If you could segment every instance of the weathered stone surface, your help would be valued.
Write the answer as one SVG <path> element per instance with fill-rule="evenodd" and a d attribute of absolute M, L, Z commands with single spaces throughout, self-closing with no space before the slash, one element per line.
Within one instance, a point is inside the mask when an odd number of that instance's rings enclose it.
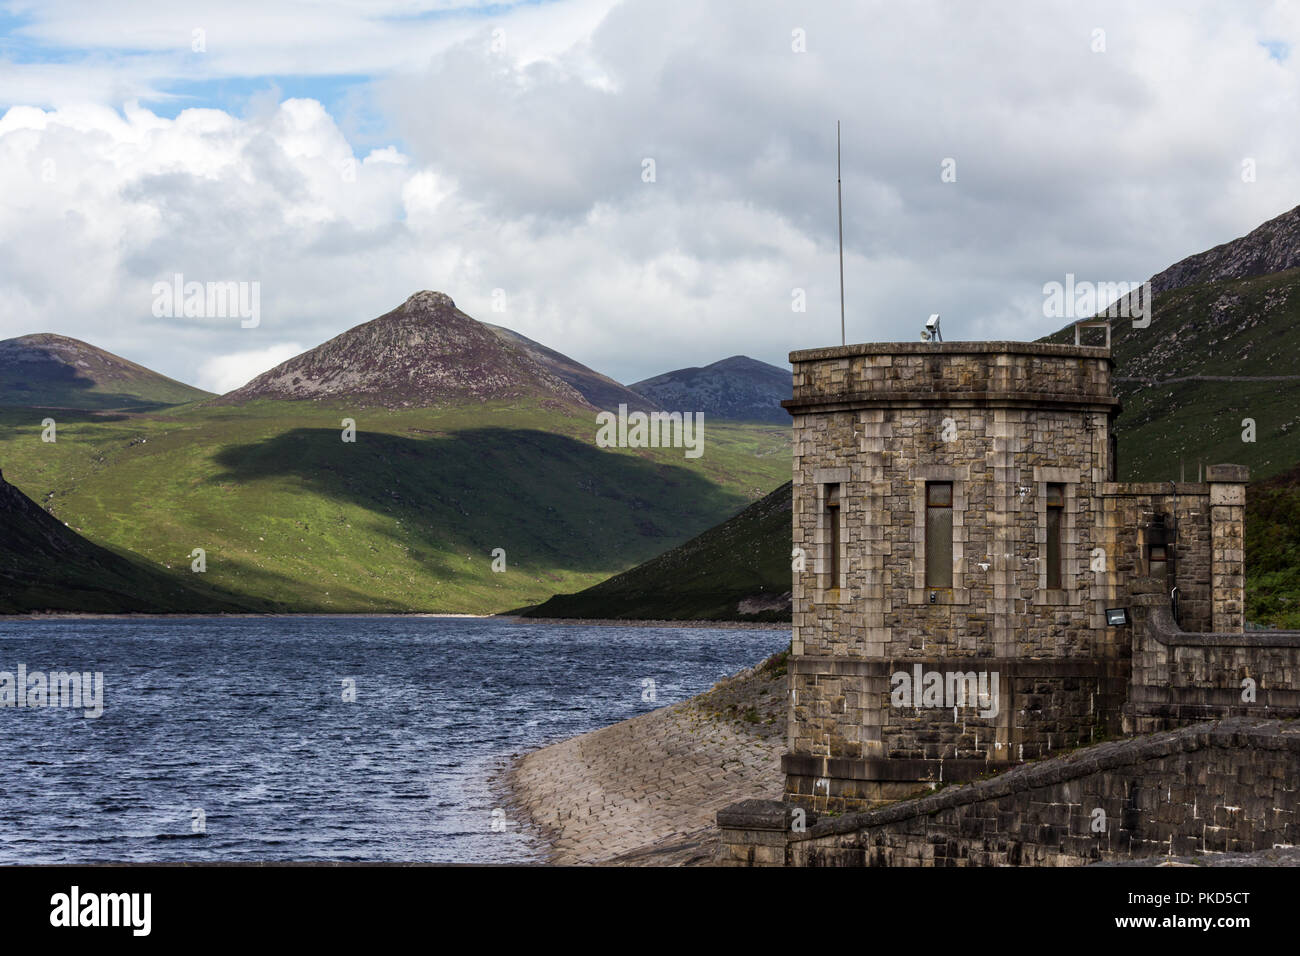
<path fill-rule="evenodd" d="M 907 795 L 923 784 L 968 779 L 1119 733 L 1130 682 L 1148 680 L 1131 674 L 1133 627 L 1107 627 L 1104 611 L 1179 594 L 1179 624 L 1188 630 L 1241 631 L 1243 600 L 1243 467 L 1213 465 L 1207 483 L 1118 483 L 1110 428 L 1118 407 L 1112 392 L 1109 349 L 1035 343 L 861 344 L 793 353 L 794 397 L 786 404 L 794 418 L 793 543 L 807 555 L 806 571 L 794 573 L 790 714 L 785 800 L 820 809 L 855 810 Z M 1000 706 L 894 706 L 893 675 L 919 665 L 927 672 L 997 675 Z M 925 565 L 926 483 L 952 482 L 952 587 L 927 588 Z M 1048 487 L 1062 485 L 1060 587 L 1049 587 L 1047 565 Z M 827 493 L 839 484 L 840 554 L 833 563 Z"/>

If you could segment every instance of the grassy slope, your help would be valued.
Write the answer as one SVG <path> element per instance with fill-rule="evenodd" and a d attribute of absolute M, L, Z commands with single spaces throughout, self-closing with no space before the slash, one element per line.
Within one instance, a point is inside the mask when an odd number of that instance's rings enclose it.
<path fill-rule="evenodd" d="M 681 449 L 597 449 L 593 412 L 575 407 L 529 403 L 399 411 L 337 407 L 308 402 L 269 402 L 240 407 L 189 406 L 141 415 L 0 408 L 0 462 L 9 480 L 93 541 L 126 549 L 188 577 L 190 549 L 206 548 L 209 584 L 306 611 L 407 611 L 494 612 L 587 586 L 651 557 L 718 522 L 789 476 L 789 428 L 707 423 L 704 457 L 685 460 Z M 57 444 L 41 443 L 39 422 L 47 413 L 59 422 Z M 359 432 L 355 445 L 340 441 L 340 419 L 356 418 Z M 493 548 L 506 549 L 507 571 L 491 572 Z"/>
<path fill-rule="evenodd" d="M 561 594 L 526 612 L 526 616 L 684 620 L 729 620 L 790 621 L 790 605 L 749 614 L 738 614 L 738 604 L 745 599 L 778 599 L 790 591 L 791 483 L 787 483 L 717 527 L 633 569 L 576 594 Z"/>
<path fill-rule="evenodd" d="M 1261 479 L 1286 471 L 1300 460 L 1300 272 L 1297 268 L 1270 276 L 1192 286 L 1157 295 L 1151 327 L 1135 330 L 1130 320 L 1112 319 L 1115 390 L 1125 406 L 1117 422 L 1121 481 L 1171 480 L 1179 477 L 1180 460 L 1185 463 L 1187 480 L 1195 480 L 1197 463 L 1230 462 L 1250 466 L 1252 478 Z M 1225 382 L 1199 380 L 1166 384 L 1148 383 L 1189 376 L 1298 376 L 1292 381 Z M 1256 442 L 1242 442 L 1243 418 L 1256 420 Z M 1049 336 L 1045 341 L 1073 342 L 1073 328 Z"/>
<path fill-rule="evenodd" d="M 0 480 L 0 521 L 4 529 L 0 541 L 0 613 L 24 613 L 54 610 L 105 613 L 136 612 L 204 613 L 272 610 L 264 602 L 249 602 L 214 589 L 199 575 L 190 575 L 188 579 L 166 573 L 130 554 L 119 554 L 84 540 L 4 481 Z"/>

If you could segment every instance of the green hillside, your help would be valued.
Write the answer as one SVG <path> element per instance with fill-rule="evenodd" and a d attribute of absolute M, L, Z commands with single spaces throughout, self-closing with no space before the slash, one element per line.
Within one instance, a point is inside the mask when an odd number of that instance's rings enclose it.
<path fill-rule="evenodd" d="M 595 412 L 587 407 L 548 399 L 395 410 L 307 401 L 194 406 L 143 414 L 0 408 L 0 463 L 13 484 L 95 543 L 131 551 L 188 581 L 191 550 L 206 549 L 206 584 L 300 611 L 360 612 L 403 611 L 486 613 L 541 601 L 558 591 L 577 590 L 633 566 L 718 523 L 789 476 L 789 428 L 707 422 L 703 457 L 686 460 L 681 449 L 599 449 L 595 444 Z M 57 443 L 42 443 L 40 422 L 47 414 L 58 422 Z M 356 443 L 341 441 L 341 419 L 357 419 Z M 505 549 L 506 571 L 491 568 L 493 548 Z"/>
<path fill-rule="evenodd" d="M 560 594 L 541 605 L 524 611 L 525 616 L 545 617 L 710 620 L 790 621 L 791 573 L 791 485 L 790 481 L 727 521 L 633 569 L 576 594 Z"/>
<path fill-rule="evenodd" d="M 1300 283 L 1299 268 L 1271 275 L 1193 285 L 1156 294 L 1151 326 L 1135 330 L 1130 319 L 1112 319 L 1115 390 L 1124 407 L 1117 421 L 1120 479 L 1128 481 L 1171 480 L 1179 477 L 1181 461 L 1188 480 L 1195 480 L 1198 461 L 1207 464 L 1227 462 L 1250 466 L 1252 478 L 1267 478 L 1300 463 Z M 1255 422 L 1255 442 L 1243 442 L 1244 418 Z M 1043 341 L 1074 342 L 1072 326 Z"/>
<path fill-rule="evenodd" d="M 84 540 L 38 506 L 0 476 L 0 608 L 2 614 L 41 612 L 48 610 L 103 613 L 145 612 L 158 613 L 207 613 L 275 610 L 269 603 L 245 600 L 211 587 L 196 573 L 186 578 L 164 572 L 131 555 L 119 554 Z"/>

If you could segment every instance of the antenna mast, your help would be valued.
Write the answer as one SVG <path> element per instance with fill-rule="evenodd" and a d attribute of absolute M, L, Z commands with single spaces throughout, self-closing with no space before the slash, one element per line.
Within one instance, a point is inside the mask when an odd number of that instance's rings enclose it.
<path fill-rule="evenodd" d="M 843 249 L 842 198 L 841 168 L 840 157 L 840 121 L 837 119 L 837 201 L 839 228 L 839 258 L 840 280 L 841 320 L 841 332 L 842 346 L 846 344 L 845 329 L 844 284 Z"/>

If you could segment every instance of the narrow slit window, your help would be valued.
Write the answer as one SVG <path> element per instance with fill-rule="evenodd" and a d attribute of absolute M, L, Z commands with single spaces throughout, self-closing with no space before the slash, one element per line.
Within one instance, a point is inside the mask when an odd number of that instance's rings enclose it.
<path fill-rule="evenodd" d="M 1046 588 L 1051 589 L 1062 589 L 1062 518 L 1064 511 L 1065 488 L 1063 484 L 1049 483 L 1047 487 L 1046 514 L 1047 527 L 1046 532 Z"/>
<path fill-rule="evenodd" d="M 951 482 L 929 482 L 926 486 L 925 569 L 926 587 L 951 589 L 953 581 L 953 486 Z"/>
<path fill-rule="evenodd" d="M 839 589 L 840 583 L 841 516 L 840 486 L 836 484 L 827 486 L 826 497 L 826 508 L 828 531 L 828 559 L 829 581 L 827 586 L 832 589 Z"/>
<path fill-rule="evenodd" d="M 1149 572 L 1152 576 L 1161 577 L 1166 576 L 1168 555 L 1167 545 L 1163 543 L 1151 543 L 1149 547 Z"/>

